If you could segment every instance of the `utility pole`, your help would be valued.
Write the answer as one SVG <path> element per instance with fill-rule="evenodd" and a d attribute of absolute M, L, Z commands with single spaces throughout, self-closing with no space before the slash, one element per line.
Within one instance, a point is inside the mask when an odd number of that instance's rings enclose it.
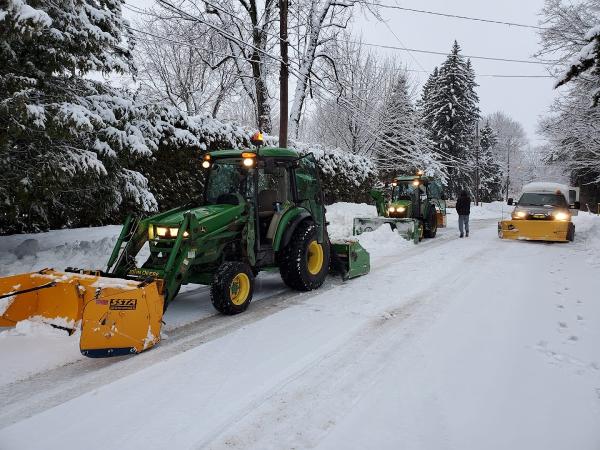
<path fill-rule="evenodd" d="M 475 205 L 477 206 L 479 205 L 480 191 L 480 169 L 479 165 L 480 155 L 480 147 L 479 126 L 479 122 L 476 123 L 475 145 L 476 167 L 476 171 L 475 180 L 476 184 L 475 189 Z"/>
<path fill-rule="evenodd" d="M 507 173 L 506 192 L 506 199 L 504 200 L 508 201 L 509 196 L 510 176 L 510 142 L 508 146 L 507 144 Z"/>
<path fill-rule="evenodd" d="M 282 149 L 287 147 L 288 121 L 288 79 L 289 75 L 288 70 L 288 32 L 287 28 L 288 8 L 288 0 L 279 0 L 280 18 L 280 51 L 281 55 L 280 72 L 280 116 L 279 139 L 279 145 Z"/>

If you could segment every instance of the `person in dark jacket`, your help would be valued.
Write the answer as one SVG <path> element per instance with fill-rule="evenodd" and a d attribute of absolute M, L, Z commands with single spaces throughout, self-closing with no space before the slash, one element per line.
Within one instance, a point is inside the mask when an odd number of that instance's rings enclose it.
<path fill-rule="evenodd" d="M 469 224 L 470 206 L 471 200 L 466 190 L 462 190 L 458 199 L 456 203 L 456 210 L 459 216 L 458 221 L 460 234 L 460 238 L 463 238 L 465 236 L 464 232 L 466 232 L 466 237 L 469 237 Z"/>

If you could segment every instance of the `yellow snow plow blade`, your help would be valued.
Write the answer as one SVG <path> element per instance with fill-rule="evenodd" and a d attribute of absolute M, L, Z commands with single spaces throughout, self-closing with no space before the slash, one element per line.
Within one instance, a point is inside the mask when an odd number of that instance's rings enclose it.
<path fill-rule="evenodd" d="M 498 223 L 498 236 L 503 239 L 548 241 L 555 242 L 568 242 L 567 234 L 568 235 L 569 221 L 545 220 L 505 220 Z"/>
<path fill-rule="evenodd" d="M 163 307 L 163 297 L 159 291 L 158 281 L 152 279 L 147 282 L 102 276 L 93 272 L 81 273 L 67 273 L 46 269 L 39 272 L 23 274 L 0 278 L 0 326 L 6 327 L 16 325 L 19 321 L 35 318 L 54 326 L 72 332 L 81 327 L 80 348 L 83 355 L 91 357 L 115 356 L 140 352 L 149 348 L 159 342 Z"/>

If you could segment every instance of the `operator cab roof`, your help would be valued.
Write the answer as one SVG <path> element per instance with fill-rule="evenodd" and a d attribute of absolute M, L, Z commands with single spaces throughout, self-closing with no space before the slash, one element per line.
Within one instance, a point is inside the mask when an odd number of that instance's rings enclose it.
<path fill-rule="evenodd" d="M 213 158 L 242 158 L 242 153 L 256 153 L 260 157 L 289 158 L 298 158 L 301 156 L 297 151 L 288 148 L 266 147 L 262 147 L 257 149 L 233 149 L 219 150 L 208 153 Z"/>
<path fill-rule="evenodd" d="M 429 182 L 434 181 L 434 178 L 426 176 L 412 175 L 403 175 L 405 176 L 400 176 L 396 177 L 393 181 L 398 182 L 411 182 L 417 179 L 425 182 Z"/>

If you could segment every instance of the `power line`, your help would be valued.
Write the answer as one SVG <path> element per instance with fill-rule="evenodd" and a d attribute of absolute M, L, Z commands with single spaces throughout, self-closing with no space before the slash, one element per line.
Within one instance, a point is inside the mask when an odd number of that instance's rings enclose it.
<path fill-rule="evenodd" d="M 388 45 L 369 43 L 361 41 L 355 41 L 336 38 L 334 41 L 339 42 L 352 43 L 360 45 L 361 44 L 372 47 L 403 51 L 437 55 L 444 56 L 448 56 L 447 52 L 432 51 L 426 50 L 409 48 L 402 44 L 402 47 Z M 493 61 L 506 62 L 540 65 L 544 65 L 548 66 L 554 64 L 554 62 L 546 62 L 530 60 L 526 60 L 494 57 L 474 55 L 461 55 L 464 57 L 472 59 L 489 60 Z M 256 50 L 255 47 L 248 43 L 243 43 L 247 46 Z M 399 40 L 396 34 L 392 30 L 392 34 Z M 131 5 L 125 4 L 125 6 L 129 6 L 131 9 Z M 271 56 L 274 59 L 278 60 L 279 59 Z M 424 69 L 419 63 L 418 65 L 423 69 Z M 163 0 L 163 3 L 169 4 Z M 135 7 L 134 8 L 139 10 L 139 8 Z M 238 45 L 242 43 L 239 41 Z"/>
<path fill-rule="evenodd" d="M 226 57 L 243 60 L 249 62 L 260 62 L 267 65 L 279 66 L 277 62 L 272 63 L 265 61 L 254 60 L 250 58 L 241 56 L 236 56 L 229 53 L 223 52 L 193 44 L 189 42 L 184 42 L 158 35 L 150 32 L 137 29 L 131 26 L 127 26 L 131 31 L 157 39 L 176 44 L 190 47 L 210 53 L 217 56 Z M 555 78 L 550 75 L 530 75 L 508 74 L 475 74 L 479 77 L 504 78 L 529 78 L 533 79 L 540 78 Z M 391 70 L 430 74 L 433 71 L 428 71 L 423 68 L 422 70 L 405 68 L 397 68 L 381 66 L 376 66 L 377 69 L 384 70 Z M 148 40 L 138 38 L 138 40 L 146 41 Z"/>
<path fill-rule="evenodd" d="M 365 4 L 388 9 L 394 9 L 417 13 L 433 15 L 450 18 L 475 21 L 487 23 L 532 29 L 541 30 L 546 29 L 543 27 L 499 20 L 488 19 L 444 13 L 433 11 L 410 8 L 402 7 L 394 5 L 388 5 L 377 3 L 364 2 Z"/>
<path fill-rule="evenodd" d="M 362 44 L 367 46 L 404 51 L 410 51 L 420 53 L 448 56 L 447 52 L 430 51 L 410 48 L 379 44 L 376 44 L 364 42 L 352 41 L 341 41 L 343 42 L 348 42 L 358 44 Z M 553 62 L 545 62 L 529 60 L 524 60 L 505 58 L 490 57 L 486 56 L 468 55 L 462 55 L 464 58 L 488 60 L 504 62 L 509 62 L 540 65 L 553 65 Z"/>

